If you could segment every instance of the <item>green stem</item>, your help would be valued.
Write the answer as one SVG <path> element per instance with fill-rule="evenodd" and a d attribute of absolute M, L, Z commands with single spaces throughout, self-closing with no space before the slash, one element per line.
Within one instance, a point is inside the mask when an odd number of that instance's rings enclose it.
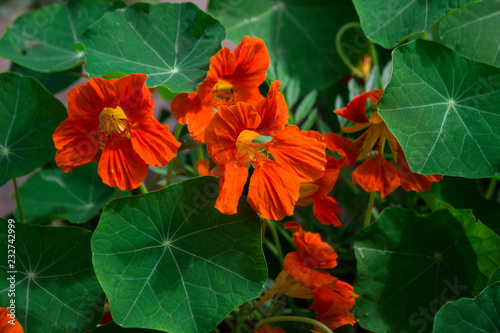
<path fill-rule="evenodd" d="M 375 194 L 377 192 L 371 192 L 370 195 L 366 211 L 365 216 L 363 227 L 364 228 L 365 228 L 370 225 L 370 220 L 372 212 L 373 204 L 374 204 Z"/>
<path fill-rule="evenodd" d="M 145 185 L 144 184 L 143 182 L 139 187 L 140 188 L 138 188 L 142 195 L 143 194 L 149 193 Z"/>
<path fill-rule="evenodd" d="M 485 195 L 485 197 L 487 200 L 491 200 L 492 196 L 493 196 L 497 183 L 498 182 L 496 178 L 492 178 L 489 184 L 489 186 Z"/>
<path fill-rule="evenodd" d="M 12 178 L 13 182 L 15 194 L 16 202 L 18 209 L 20 219 L 22 223 L 24 223 L 26 222 L 23 209 L 22 206 L 20 197 L 19 192 L 17 181 L 14 177 L 13 180 Z"/>
<path fill-rule="evenodd" d="M 336 49 L 339 56 L 342 61 L 350 70 L 355 76 L 363 80 L 364 76 L 364 75 L 355 67 L 345 55 L 343 52 L 341 44 L 341 40 L 344 33 L 348 30 L 352 28 L 361 28 L 360 24 L 356 22 L 351 22 L 342 26 L 337 33 L 336 37 L 335 42 Z"/>
<path fill-rule="evenodd" d="M 255 325 L 255 330 L 256 330 L 266 325 L 277 322 L 281 322 L 285 321 L 292 322 L 301 322 L 313 325 L 318 327 L 324 331 L 325 332 L 330 333 L 334 333 L 327 326 L 320 322 L 316 320 L 310 318 L 293 316 L 276 316 L 272 317 L 266 318 L 257 323 L 256 327 Z"/>
<path fill-rule="evenodd" d="M 121 193 L 119 187 L 116 186 L 114 187 L 115 193 L 116 198 L 121 198 Z"/>
<path fill-rule="evenodd" d="M 148 191 L 151 191 L 160 179 L 162 175 L 160 174 L 156 174 L 152 181 L 148 185 L 147 187 Z"/>
<path fill-rule="evenodd" d="M 278 234 L 274 225 L 272 221 L 267 221 L 266 225 L 270 231 L 276 248 L 278 260 L 279 260 L 282 266 L 283 266 L 283 263 L 284 259 Z"/>
<path fill-rule="evenodd" d="M 203 149 L 201 145 L 201 144 L 197 146 L 197 150 L 198 158 L 200 159 L 204 159 Z"/>
<path fill-rule="evenodd" d="M 168 163 L 167 167 L 166 182 L 166 186 L 168 186 L 171 184 L 172 174 L 173 163 L 173 159 Z M 183 125 L 179 123 L 176 128 L 175 132 L 174 133 L 174 137 L 177 141 L 179 137 L 183 127 Z"/>
<path fill-rule="evenodd" d="M 183 127 L 183 125 L 179 123 L 176 128 L 175 132 L 174 133 L 174 137 L 177 141 L 179 137 Z"/>

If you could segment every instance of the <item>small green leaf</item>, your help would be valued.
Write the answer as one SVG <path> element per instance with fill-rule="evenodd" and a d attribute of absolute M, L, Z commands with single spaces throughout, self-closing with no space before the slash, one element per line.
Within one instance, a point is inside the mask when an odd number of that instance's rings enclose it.
<path fill-rule="evenodd" d="M 286 90 L 285 97 L 286 101 L 290 108 L 294 106 L 296 102 L 297 102 L 300 95 L 300 80 L 296 79 L 290 79 L 289 82 L 288 87 Z"/>
<path fill-rule="evenodd" d="M 15 304 L 16 318 L 23 327 L 25 332 L 44 332 L 48 333 L 65 332 L 83 333 L 94 328 L 100 321 L 106 297 L 101 288 L 93 271 L 90 247 L 91 233 L 81 228 L 67 227 L 46 227 L 30 225 L 19 222 L 15 224 L 15 233 L 9 233 L 8 222 L 4 219 L 0 219 L 0 243 L 3 254 L 0 258 L 0 303 L 4 306 L 11 301 L 7 291 L 10 287 L 10 281 L 6 279 L 15 275 Z M 15 253 L 15 267 L 9 266 L 14 263 L 8 259 L 7 253 L 9 244 L 16 249 L 8 254 Z"/>
<path fill-rule="evenodd" d="M 352 0 L 355 6 L 360 19 L 363 30 L 370 40 L 388 49 L 395 47 L 401 42 L 411 36 L 426 31 L 433 25 L 445 16 L 450 14 L 462 7 L 478 1 L 479 0 L 458 0 L 451 2 L 447 0 L 428 0 L 422 1 L 392 0 L 388 2 L 387 0 Z"/>
<path fill-rule="evenodd" d="M 84 52 L 73 49 L 74 44 L 78 42 L 83 32 L 106 12 L 126 6 L 123 2 L 119 1 L 114 2 L 89 0 L 72 0 L 64 4 L 54 4 L 19 16 L 14 22 L 12 26 L 8 28 L 0 40 L 0 57 L 4 57 L 30 69 L 47 72 L 60 71 L 72 68 L 83 61 L 85 56 Z"/>
<path fill-rule="evenodd" d="M 22 200 L 26 221 L 30 222 L 46 216 L 51 216 L 66 219 L 73 223 L 82 223 L 86 222 L 94 216 L 106 203 L 115 198 L 115 190 L 103 183 L 97 172 L 97 164 L 90 163 L 79 167 L 71 171 L 67 175 L 58 169 L 43 169 L 29 178 L 20 188 L 20 196 Z"/>
<path fill-rule="evenodd" d="M 106 206 L 92 240 L 93 260 L 97 275 L 107 295 L 115 322 L 124 327 L 148 328 L 173 332 L 209 332 L 231 311 L 244 302 L 260 295 L 267 276 L 267 270 L 261 247 L 261 228 L 259 218 L 242 197 L 239 203 L 238 213 L 234 215 L 222 215 L 214 206 L 218 193 L 218 181 L 213 177 L 198 177 L 144 195 L 114 200 Z"/>
<path fill-rule="evenodd" d="M 316 102 L 316 99 L 318 94 L 316 90 L 313 90 L 305 96 L 304 97 L 301 101 L 297 108 L 294 116 L 296 124 L 300 123 L 302 120 L 306 118 L 311 111 L 313 107 Z"/>
<path fill-rule="evenodd" d="M 440 174 L 472 178 L 491 177 L 500 170 L 500 95 L 500 69 L 495 67 L 472 61 L 439 44 L 422 40 L 418 40 L 394 49 L 392 78 L 378 104 L 380 114 L 403 148 L 412 171 L 423 174 Z"/>
<path fill-rule="evenodd" d="M 56 151 L 52 138 L 52 134 L 56 128 L 67 116 L 66 110 L 63 104 L 45 89 L 39 82 L 32 78 L 23 76 L 13 73 L 0 73 L 0 171 L 0 186 L 11 179 L 25 175 L 53 159 Z"/>
<path fill-rule="evenodd" d="M 500 58 L 499 54 L 500 42 L 500 2 L 493 0 L 486 0 L 465 8 L 452 15 L 445 18 L 440 25 L 440 32 L 443 43 L 458 52 L 476 61 L 483 62 L 500 67 Z"/>
<path fill-rule="evenodd" d="M 499 314 L 500 298 L 500 268 L 495 271 L 496 275 L 496 280 L 491 280 L 487 287 L 482 292 L 482 293 L 473 299 L 463 298 L 456 301 L 448 302 L 437 312 L 434 324 L 434 333 L 447 333 L 451 330 L 455 333 L 469 333 L 496 332 L 500 332 L 500 318 Z"/>
<path fill-rule="evenodd" d="M 470 211 L 455 211 L 441 210 L 428 215 L 420 216 L 411 211 L 399 208 L 390 208 L 383 211 L 376 223 L 360 231 L 355 242 L 355 251 L 358 264 L 358 275 L 354 285 L 354 291 L 359 294 L 353 311 L 358 321 L 363 328 L 376 332 L 431 332 L 434 314 L 445 302 L 464 297 L 469 297 L 480 292 L 487 284 L 488 279 L 492 273 L 500 264 L 500 238 L 480 222 L 475 222 Z"/>
<path fill-rule="evenodd" d="M 300 128 L 300 129 L 304 131 L 308 131 L 313 127 L 316 122 L 318 118 L 318 109 L 316 108 L 314 108 L 309 114 L 306 120 Z"/>
<path fill-rule="evenodd" d="M 136 3 L 125 9 L 105 14 L 102 19 L 92 26 L 84 33 L 82 41 L 87 51 L 86 70 L 92 77 L 101 76 L 109 72 L 142 73 L 149 75 L 146 82 L 149 88 L 166 84 L 172 92 L 191 92 L 195 90 L 197 85 L 205 79 L 210 59 L 220 48 L 225 35 L 224 27 L 215 19 L 202 11 L 192 3 L 164 3 L 158 4 Z"/>

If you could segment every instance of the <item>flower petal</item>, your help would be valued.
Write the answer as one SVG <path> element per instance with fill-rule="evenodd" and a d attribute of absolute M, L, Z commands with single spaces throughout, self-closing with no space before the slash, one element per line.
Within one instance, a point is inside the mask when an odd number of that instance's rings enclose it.
<path fill-rule="evenodd" d="M 23 328 L 19 322 L 16 317 L 14 321 L 10 316 L 11 313 L 9 309 L 1 307 L 0 308 L 0 332 L 5 333 L 22 333 L 24 332 Z M 14 324 L 9 323 L 13 320 Z"/>
<path fill-rule="evenodd" d="M 211 175 L 212 176 L 219 177 L 220 179 L 220 173 L 215 167 L 211 169 L 210 168 L 210 161 L 205 159 L 198 159 L 196 163 L 195 162 L 195 167 L 198 172 L 200 176 L 207 176 Z"/>
<path fill-rule="evenodd" d="M 122 190 L 131 190 L 139 187 L 146 177 L 148 169 L 148 166 L 133 149 L 131 141 L 127 138 L 123 138 L 107 142 L 99 162 L 98 173 L 104 183 L 112 187 L 118 186 Z"/>
<path fill-rule="evenodd" d="M 325 225 L 333 225 L 337 227 L 341 227 L 342 225 L 340 221 L 336 216 L 342 212 L 338 207 L 338 203 L 332 198 L 327 196 L 323 198 L 317 197 L 314 203 L 313 208 L 313 214 L 319 221 L 321 223 Z"/>
<path fill-rule="evenodd" d="M 326 147 L 324 143 L 301 134 L 297 126 L 287 126 L 282 132 L 275 136 L 268 147 L 268 152 L 273 155 L 274 159 L 278 164 L 287 165 L 296 173 L 299 178 L 300 182 L 314 181 L 320 177 L 325 169 L 326 158 L 325 151 Z"/>
<path fill-rule="evenodd" d="M 294 278 L 298 281 L 303 285 L 313 290 L 317 288 L 326 287 L 332 287 L 338 280 L 337 278 L 325 272 L 321 271 L 314 270 L 304 265 L 300 256 L 298 252 L 291 252 L 286 255 L 283 263 L 285 271 L 287 271 Z"/>
<path fill-rule="evenodd" d="M 247 89 L 258 86 L 265 80 L 267 70 L 270 64 L 270 59 L 268 51 L 264 43 L 264 41 L 256 37 L 251 38 L 248 36 L 244 36 L 242 40 L 232 53 L 237 63 L 237 67 L 229 78 L 224 75 L 223 79 L 238 88 L 242 88 Z"/>
<path fill-rule="evenodd" d="M 267 160 L 255 169 L 250 181 L 248 196 L 248 201 L 252 208 L 264 218 L 277 221 L 281 220 L 285 217 L 293 214 L 295 202 L 298 200 L 300 184 L 296 176 L 289 167 Z"/>
<path fill-rule="evenodd" d="M 53 138 L 57 152 L 55 158 L 56 163 L 61 170 L 66 173 L 74 168 L 92 161 L 99 151 L 100 144 L 99 144 L 95 130 L 87 129 L 85 122 L 80 120 L 75 120 L 68 118 L 61 123 L 56 129 L 53 135 Z"/>
<path fill-rule="evenodd" d="M 338 134 L 334 133 L 325 133 L 323 135 L 325 144 L 332 152 L 336 152 L 345 157 L 342 161 L 344 161 L 343 166 L 349 166 L 354 164 L 357 159 L 359 155 L 359 148 L 356 142 L 350 140 L 345 138 Z"/>
<path fill-rule="evenodd" d="M 151 117 L 150 118 L 134 124 L 132 130 L 130 131 L 132 144 L 134 150 L 142 159 L 145 163 L 154 167 L 166 165 L 169 161 L 177 155 L 177 150 L 181 144 L 174 137 L 168 130 L 168 125 L 162 125 L 157 120 Z"/>
<path fill-rule="evenodd" d="M 203 104 L 197 92 L 191 93 L 181 93 L 175 96 L 171 104 L 171 109 L 172 113 L 179 123 L 188 125 L 188 129 L 193 139 L 198 142 L 204 142 L 204 134 L 207 127 L 214 115 L 214 110 L 211 106 Z"/>
<path fill-rule="evenodd" d="M 319 313 L 316 319 L 326 325 L 332 330 L 334 330 L 339 327 L 347 324 L 354 325 L 356 322 L 354 315 L 349 312 L 354 304 L 354 298 L 351 297 L 352 301 L 352 305 L 348 304 L 345 304 L 345 297 L 330 288 L 325 287 L 314 290 L 314 297 L 313 304 L 309 307 Z M 337 283 L 342 283 L 342 281 L 338 281 Z"/>
<path fill-rule="evenodd" d="M 400 178 L 398 172 L 391 163 L 384 159 L 381 155 L 377 155 L 377 156 L 366 161 L 356 168 L 352 175 L 353 184 L 358 184 L 367 192 L 380 191 L 382 199 L 384 197 L 396 189 L 400 184 Z"/>
<path fill-rule="evenodd" d="M 402 149 L 398 149 L 398 163 L 397 168 L 400 176 L 402 188 L 406 191 L 413 190 L 417 192 L 421 192 L 428 191 L 431 187 L 433 182 L 439 182 L 443 177 L 443 175 L 423 175 L 411 172 Z"/>
<path fill-rule="evenodd" d="M 288 107 L 284 99 L 283 95 L 278 91 L 281 84 L 279 81 L 272 82 L 267 96 L 257 104 L 256 111 L 261 117 L 262 121 L 257 130 L 261 135 L 268 136 L 274 136 L 284 129 L 288 122 Z"/>
<path fill-rule="evenodd" d="M 221 176 L 219 194 L 215 206 L 221 213 L 229 215 L 230 214 L 236 214 L 238 203 L 243 191 L 243 189 L 248 177 L 248 169 L 246 165 L 242 165 L 234 162 L 230 162 L 224 165 L 219 165 Z"/>
<path fill-rule="evenodd" d="M 352 122 L 359 123 L 364 123 L 368 122 L 365 109 L 367 98 L 371 99 L 376 106 L 384 91 L 380 89 L 376 89 L 362 94 L 355 97 L 350 101 L 346 107 L 333 111 L 338 115 Z"/>
<path fill-rule="evenodd" d="M 68 103 L 68 117 L 71 119 L 82 119 L 89 123 L 93 124 L 93 127 L 97 127 L 99 123 L 99 116 L 101 111 L 105 108 L 117 108 L 119 99 L 115 92 L 115 89 L 111 81 L 100 78 L 91 78 L 89 81 L 81 85 L 70 90 L 67 95 Z"/>
<path fill-rule="evenodd" d="M 153 116 L 154 102 L 151 98 L 151 94 L 146 86 L 145 81 L 147 77 L 145 74 L 131 74 L 115 81 L 114 85 L 117 96 L 119 99 L 118 104 L 132 123 L 138 122 L 145 118 Z"/>

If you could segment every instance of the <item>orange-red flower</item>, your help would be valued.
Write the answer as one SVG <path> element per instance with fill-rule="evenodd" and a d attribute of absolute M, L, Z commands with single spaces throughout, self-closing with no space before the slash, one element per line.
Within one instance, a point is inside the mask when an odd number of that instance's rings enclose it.
<path fill-rule="evenodd" d="M 249 183 L 248 202 L 265 219 L 280 220 L 293 213 L 295 203 L 299 197 L 300 182 L 314 181 L 323 174 L 325 162 L 325 144 L 315 139 L 302 135 L 296 126 L 285 126 L 288 119 L 288 109 L 279 90 L 280 83 L 277 81 L 272 83 L 267 97 L 255 106 L 241 102 L 231 106 L 220 106 L 217 113 L 211 121 L 205 133 L 205 138 L 208 154 L 219 167 L 221 174 L 220 191 L 215 207 L 224 214 L 234 214 L 248 176 L 248 164 L 253 165 L 254 171 Z"/>
<path fill-rule="evenodd" d="M 358 159 L 369 158 L 352 173 L 353 184 L 358 184 L 367 192 L 380 191 L 383 198 L 393 191 L 400 185 L 406 190 L 412 189 L 416 191 L 421 192 L 429 189 L 432 182 L 438 181 L 443 177 L 438 175 L 425 176 L 412 173 L 409 169 L 401 148 L 395 137 L 389 130 L 387 126 L 376 110 L 368 119 L 365 108 L 368 98 L 376 106 L 384 90 L 373 90 L 355 97 L 347 106 L 334 112 L 344 118 L 356 123 L 352 126 L 343 128 L 345 133 L 352 133 L 365 130 L 352 144 L 359 150 Z M 386 160 L 383 155 L 386 141 L 389 146 L 393 157 L 393 161 Z M 353 149 L 342 142 L 339 150 L 349 153 Z M 394 168 L 393 163 L 398 163 L 398 169 Z M 340 143 L 337 137 L 336 142 Z"/>
<path fill-rule="evenodd" d="M 352 286 L 342 281 L 338 281 L 333 288 L 328 288 L 324 287 L 314 290 L 313 304 L 309 307 L 319 313 L 315 319 L 321 322 L 333 330 L 339 327 L 347 324 L 354 325 L 356 322 L 354 315 L 349 312 L 355 304 L 355 297 L 359 297 L 353 291 Z M 323 330 L 316 330 L 312 332 L 320 332 Z"/>
<path fill-rule="evenodd" d="M 11 315 L 10 311 L 6 308 L 0 307 L 0 332 L 5 333 L 22 333 L 24 332 L 23 328 L 16 318 L 12 316 Z"/>
<path fill-rule="evenodd" d="M 192 93 L 182 93 L 177 95 L 172 102 L 171 109 L 174 116 L 181 124 L 187 124 L 192 137 L 198 142 L 204 142 L 204 133 L 217 108 L 222 105 L 230 106 L 240 102 L 244 102 L 254 104 L 264 98 L 259 92 L 258 87 L 265 79 L 267 69 L 270 63 L 268 51 L 261 39 L 254 37 L 245 36 L 235 50 L 231 52 L 226 46 L 211 58 L 209 69 L 205 81 L 199 85 L 196 91 Z"/>
<path fill-rule="evenodd" d="M 145 84 L 146 74 L 132 74 L 123 78 L 107 80 L 100 78 L 92 78 L 86 83 L 71 90 L 68 94 L 68 119 L 64 120 L 54 132 L 53 138 L 57 152 L 55 159 L 57 164 L 63 172 L 68 172 L 74 168 L 87 163 L 95 159 L 99 159 L 98 173 L 104 182 L 110 186 L 117 186 L 122 190 L 131 190 L 140 186 L 146 176 L 149 166 L 162 166 L 167 164 L 176 154 L 177 149 L 180 145 L 169 131 L 167 125 L 162 125 L 154 118 L 153 113 L 154 102 Z"/>

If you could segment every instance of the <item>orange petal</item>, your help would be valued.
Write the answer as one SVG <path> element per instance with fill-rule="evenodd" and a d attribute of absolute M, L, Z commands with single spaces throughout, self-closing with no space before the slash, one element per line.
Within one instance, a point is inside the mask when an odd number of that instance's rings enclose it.
<path fill-rule="evenodd" d="M 214 168 L 210 170 L 210 161 L 205 159 L 198 159 L 196 163 L 195 162 L 195 167 L 197 170 L 200 176 L 205 176 L 210 175 L 215 176 L 220 178 L 220 174 L 218 170 L 214 167 Z"/>
<path fill-rule="evenodd" d="M 383 90 L 377 89 L 362 94 L 355 97 L 349 102 L 347 106 L 343 108 L 338 110 L 334 110 L 334 114 L 335 113 L 344 118 L 352 122 L 359 123 L 364 123 L 368 122 L 365 109 L 367 98 L 371 99 L 374 104 L 376 105 L 383 94 Z"/>
<path fill-rule="evenodd" d="M 236 142 L 240 133 L 245 130 L 255 130 L 259 125 L 261 120 L 259 115 L 255 111 L 252 105 L 240 102 L 230 107 L 225 106 L 221 106 L 216 114 L 211 121 L 205 132 L 205 140 L 208 153 L 211 159 L 218 165 L 226 164 L 230 161 L 234 160 L 238 155 L 238 150 L 236 146 Z"/>
<path fill-rule="evenodd" d="M 343 166 L 343 161 L 338 161 L 333 157 L 329 155 L 326 156 L 327 162 L 325 166 L 325 170 L 322 176 L 314 182 L 318 186 L 318 190 L 316 194 L 319 198 L 323 198 L 330 193 L 338 178 L 340 172 Z"/>
<path fill-rule="evenodd" d="M 243 191 L 243 189 L 248 177 L 248 169 L 246 165 L 241 165 L 237 163 L 231 162 L 224 165 L 219 165 L 221 176 L 219 194 L 215 206 L 221 213 L 229 215 L 230 214 L 236 214 L 238 203 Z"/>
<path fill-rule="evenodd" d="M 274 158 L 277 163 L 290 166 L 293 171 L 298 175 L 300 182 L 314 181 L 320 177 L 325 169 L 326 158 L 325 151 L 326 147 L 325 144 L 315 139 L 300 134 L 297 126 L 287 126 L 282 132 L 275 136 L 268 147 L 268 151 Z"/>
<path fill-rule="evenodd" d="M 355 142 L 345 138 L 338 134 L 334 133 L 324 133 L 323 136 L 328 149 L 334 152 L 336 152 L 345 157 L 343 160 L 343 166 L 349 166 L 354 164 L 357 159 L 359 155 L 359 147 Z"/>
<path fill-rule="evenodd" d="M 11 317 L 10 310 L 6 308 L 0 307 L 0 332 L 5 333 L 22 333 L 24 332 L 23 328 L 14 315 L 12 315 L 14 318 Z"/>
<path fill-rule="evenodd" d="M 112 187 L 118 186 L 122 190 L 131 190 L 139 187 L 146 177 L 148 169 L 148 166 L 133 149 L 131 140 L 127 138 L 123 138 L 107 142 L 98 165 L 98 173 L 104 183 Z"/>
<path fill-rule="evenodd" d="M 145 81 L 147 77 L 145 74 L 131 74 L 115 81 L 114 84 L 116 94 L 119 99 L 118 104 L 132 123 L 138 122 L 145 118 L 153 115 L 154 102 L 151 98 L 151 94 L 146 86 Z"/>
<path fill-rule="evenodd" d="M 265 99 L 259 102 L 256 107 L 256 112 L 262 117 L 262 121 L 257 130 L 261 135 L 268 136 L 274 136 L 284 129 L 288 122 L 288 107 L 284 100 L 283 95 L 278 91 L 281 84 L 279 81 L 273 81 L 271 85 L 269 92 Z"/>
<path fill-rule="evenodd" d="M 338 203 L 332 198 L 327 196 L 321 199 L 318 197 L 315 201 L 313 207 L 313 212 L 314 216 L 318 219 L 320 223 L 327 225 L 333 225 L 337 227 L 341 227 L 342 225 L 336 215 L 340 214 L 342 211 L 338 207 Z"/>
<path fill-rule="evenodd" d="M 147 164 L 156 167 L 165 165 L 173 158 L 177 155 L 177 150 L 181 144 L 174 137 L 168 130 L 168 125 L 162 125 L 157 120 L 152 117 L 148 119 L 134 124 L 130 133 L 133 149 L 142 159 Z"/>
<path fill-rule="evenodd" d="M 95 130 L 87 129 L 85 122 L 78 120 L 66 119 L 57 127 L 53 135 L 53 138 L 57 152 L 55 158 L 56 163 L 61 170 L 66 173 L 74 168 L 92 161 L 99 151 L 100 144 L 99 144 Z"/>
<path fill-rule="evenodd" d="M 289 167 L 268 160 L 264 162 L 260 166 L 255 169 L 250 181 L 248 196 L 248 201 L 252 208 L 264 218 L 277 221 L 281 220 L 285 217 L 293 214 L 295 202 L 298 200 L 300 184 L 296 176 Z"/>
<path fill-rule="evenodd" d="M 285 271 L 287 271 L 294 278 L 298 281 L 303 285 L 309 288 L 315 290 L 313 289 L 324 287 L 324 286 L 329 287 L 333 286 L 338 280 L 337 278 L 331 275 L 321 271 L 314 270 L 306 266 L 303 262 L 301 257 L 298 252 L 291 252 L 286 255 L 283 263 Z"/>
<path fill-rule="evenodd" d="M 172 113 L 179 123 L 188 125 L 188 129 L 193 139 L 198 142 L 204 142 L 204 134 L 207 127 L 214 115 L 214 109 L 209 105 L 203 104 L 197 92 L 192 93 L 183 93 L 176 95 L 171 104 L 171 109 Z"/>
<path fill-rule="evenodd" d="M 398 164 L 397 166 L 401 181 L 402 188 L 406 191 L 413 190 L 417 192 L 421 192 L 428 191 L 431 187 L 433 182 L 439 182 L 443 177 L 443 175 L 423 175 L 411 172 L 411 171 L 407 162 L 404 154 L 401 149 L 398 149 Z"/>
<path fill-rule="evenodd" d="M 73 118 L 82 119 L 88 122 L 89 121 L 97 125 L 99 124 L 99 116 L 101 111 L 105 108 L 117 108 L 119 97 L 115 94 L 115 89 L 111 81 L 100 78 L 91 78 L 89 81 L 81 85 L 70 90 L 67 95 L 68 101 L 68 117 Z"/>
<path fill-rule="evenodd" d="M 231 76 L 224 76 L 223 79 L 240 89 L 242 88 L 247 89 L 259 86 L 265 80 L 267 70 L 270 64 L 270 59 L 268 51 L 264 43 L 264 41 L 256 37 L 251 38 L 248 36 L 244 36 L 242 40 L 232 53 L 232 54 L 238 64 Z"/>
<path fill-rule="evenodd" d="M 332 330 L 334 330 L 339 327 L 347 324 L 354 325 L 356 322 L 354 315 L 349 312 L 353 305 L 345 305 L 342 299 L 344 297 L 333 290 L 329 288 L 320 288 L 315 290 L 314 291 L 314 297 L 313 304 L 309 307 L 319 313 L 316 319 L 326 325 Z"/>
<path fill-rule="evenodd" d="M 381 155 L 377 155 L 377 156 L 366 161 L 356 168 L 352 175 L 353 184 L 358 184 L 367 192 L 380 191 L 382 199 L 384 197 L 396 189 L 400 184 L 400 178 L 398 172 L 391 163 L 384 159 Z"/>

